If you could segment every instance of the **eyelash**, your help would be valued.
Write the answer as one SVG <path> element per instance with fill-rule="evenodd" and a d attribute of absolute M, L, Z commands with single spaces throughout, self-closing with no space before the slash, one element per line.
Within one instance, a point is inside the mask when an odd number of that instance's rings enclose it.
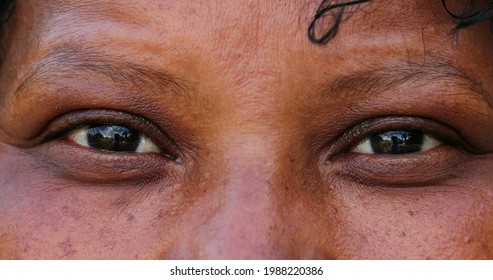
<path fill-rule="evenodd" d="M 444 124 L 430 119 L 416 117 L 400 116 L 389 116 L 366 120 L 354 126 L 341 135 L 337 140 L 327 144 L 328 151 L 325 162 L 327 164 L 346 154 L 357 154 L 354 150 L 356 146 L 373 135 L 392 131 L 418 131 L 428 135 L 435 140 L 442 142 L 440 145 L 446 145 L 468 151 L 470 148 L 460 135 L 451 128 Z M 123 112 L 107 110 L 90 110 L 86 111 L 78 111 L 60 117 L 55 120 L 41 137 L 46 142 L 57 139 L 64 139 L 75 144 L 70 138 L 70 134 L 92 125 L 101 125 L 108 124 L 128 127 L 149 138 L 158 147 L 161 152 L 160 154 L 177 163 L 182 164 L 183 155 L 175 141 L 161 130 L 157 125 L 142 117 Z M 411 154 L 411 153 L 399 155 L 397 157 L 416 156 L 412 154 L 422 154 L 428 152 L 425 150 Z M 366 154 L 375 157 L 388 157 L 388 155 L 376 154 Z M 131 155 L 134 153 L 121 153 L 117 155 L 111 157 L 120 157 L 124 154 Z M 92 150 L 99 153 L 106 151 Z"/>
<path fill-rule="evenodd" d="M 159 148 L 160 154 L 181 164 L 181 153 L 175 141 L 165 133 L 156 125 L 145 118 L 131 114 L 123 112 L 104 110 L 90 110 L 88 111 L 79 111 L 70 113 L 60 117 L 53 122 L 42 136 L 43 142 L 47 142 L 58 139 L 65 139 L 81 146 L 86 146 L 74 141 L 74 134 L 92 126 L 98 126 L 113 125 L 128 128 L 138 133 L 151 141 Z M 93 149 L 94 151 L 111 153 L 111 151 Z"/>
<path fill-rule="evenodd" d="M 374 118 L 365 121 L 354 126 L 342 134 L 336 141 L 329 143 L 329 149 L 327 162 L 330 162 L 338 158 L 340 154 L 355 153 L 354 149 L 360 144 L 372 136 L 393 131 L 413 131 L 420 132 L 435 140 L 447 145 L 466 150 L 472 150 L 463 139 L 455 130 L 444 124 L 430 119 L 416 117 L 400 116 L 389 116 L 387 117 Z M 370 154 L 373 156 L 387 156 L 379 154 Z M 421 150 L 419 153 L 426 152 Z M 411 153 L 402 155 L 411 155 Z"/>

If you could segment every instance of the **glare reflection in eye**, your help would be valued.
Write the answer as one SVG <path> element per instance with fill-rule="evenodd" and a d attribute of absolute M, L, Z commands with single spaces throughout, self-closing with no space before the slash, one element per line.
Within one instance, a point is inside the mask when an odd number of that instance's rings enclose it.
<path fill-rule="evenodd" d="M 441 142 L 431 137 L 425 133 L 417 131 L 388 131 L 383 133 L 373 135 L 365 139 L 356 146 L 352 151 L 356 153 L 394 155 L 399 155 L 419 152 L 428 150 L 441 144 Z"/>
<path fill-rule="evenodd" d="M 67 138 L 78 144 L 84 146 L 99 150 L 111 152 L 120 152 L 151 153 L 160 153 L 159 149 L 152 141 L 142 134 L 127 127 L 115 125 L 97 125 L 95 126 L 85 127 L 74 131 L 69 134 Z"/>

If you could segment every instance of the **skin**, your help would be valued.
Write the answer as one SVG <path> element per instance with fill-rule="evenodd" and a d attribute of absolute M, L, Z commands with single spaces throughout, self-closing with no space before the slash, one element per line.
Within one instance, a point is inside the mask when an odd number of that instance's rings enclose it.
<path fill-rule="evenodd" d="M 95 1 L 89 5 L 73 1 L 21 1 L 7 27 L 4 41 L 5 57 L 0 73 L 0 259 L 370 259 L 493 259 L 493 78 L 493 37 L 486 22 L 453 33 L 454 22 L 438 1 L 375 1 L 363 5 L 341 24 L 338 35 L 324 46 L 309 42 L 306 31 L 319 1 L 131 1 Z M 73 130 L 89 124 L 110 122 L 130 126 L 150 138 L 162 153 L 112 153 L 85 147 L 67 138 Z M 439 145 L 420 152 L 403 155 L 376 155 L 357 152 L 357 144 L 373 134 L 396 129 L 421 130 L 440 140 Z"/>

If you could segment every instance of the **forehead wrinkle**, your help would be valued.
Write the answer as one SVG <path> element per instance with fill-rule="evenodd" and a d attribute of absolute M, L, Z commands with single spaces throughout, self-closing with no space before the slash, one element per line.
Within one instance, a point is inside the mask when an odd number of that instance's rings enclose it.
<path fill-rule="evenodd" d="M 24 78 L 17 88 L 14 95 L 14 99 L 18 99 L 22 94 L 33 82 L 51 82 L 56 79 L 65 78 L 73 78 L 83 73 L 94 75 L 108 79 L 124 86 L 153 93 L 155 95 L 167 94 L 174 98 L 189 98 L 188 94 L 192 89 L 186 82 L 175 77 L 163 71 L 154 69 L 141 65 L 126 61 L 119 57 L 112 57 L 101 53 L 91 48 L 83 49 L 63 48 L 51 52 L 43 58 L 40 61 Z"/>
<path fill-rule="evenodd" d="M 133 27 L 146 28 L 157 28 L 174 24 L 183 28 L 183 22 L 197 16 L 199 10 L 207 11 L 211 1 L 189 0 L 183 0 L 179 1 L 171 0 L 141 0 L 137 1 L 127 0 L 86 0 L 82 1 L 74 0 L 49 0 L 48 11 L 56 15 L 49 23 L 64 26 L 68 24 L 79 26 L 83 21 L 90 22 L 102 22 L 117 23 Z M 204 27 L 200 21 L 194 28 L 200 29 Z M 174 23 L 170 18 L 176 19 Z"/>
<path fill-rule="evenodd" d="M 133 5 L 127 1 L 112 1 L 90 0 L 79 1 L 75 0 L 50 0 L 48 4 L 49 9 L 56 14 L 68 14 L 75 15 L 79 19 L 98 20 L 137 24 L 138 25 L 145 25 L 147 20 L 145 11 L 137 5 Z M 128 6 L 129 3 L 131 7 Z"/>

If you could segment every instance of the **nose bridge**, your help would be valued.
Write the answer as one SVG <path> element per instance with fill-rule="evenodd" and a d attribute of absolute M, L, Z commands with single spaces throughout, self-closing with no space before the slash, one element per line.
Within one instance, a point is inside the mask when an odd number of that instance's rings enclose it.
<path fill-rule="evenodd" d="M 276 205 L 274 152 L 270 149 L 271 141 L 263 137 L 245 136 L 239 141 L 230 145 L 226 151 L 225 158 L 227 162 L 226 167 L 222 172 L 225 179 L 217 189 L 223 198 L 215 213 L 208 224 L 208 239 L 204 248 L 208 258 L 219 259 L 242 259 L 277 258 L 273 236 L 278 227 L 276 226 L 278 213 Z"/>

